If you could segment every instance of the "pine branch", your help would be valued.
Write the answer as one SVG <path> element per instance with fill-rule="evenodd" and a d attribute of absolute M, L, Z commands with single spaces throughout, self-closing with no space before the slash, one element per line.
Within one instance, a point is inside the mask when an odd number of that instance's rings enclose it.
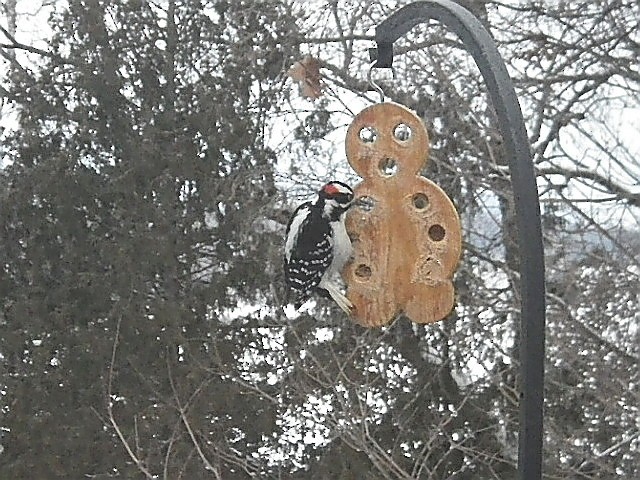
<path fill-rule="evenodd" d="M 9 41 L 11 43 L 0 43 L 0 48 L 5 49 L 21 50 L 25 51 L 53 59 L 63 64 L 67 64 L 78 65 L 78 63 L 60 56 L 51 52 L 19 42 L 10 32 L 1 25 L 0 26 L 0 32 L 2 32 Z"/>

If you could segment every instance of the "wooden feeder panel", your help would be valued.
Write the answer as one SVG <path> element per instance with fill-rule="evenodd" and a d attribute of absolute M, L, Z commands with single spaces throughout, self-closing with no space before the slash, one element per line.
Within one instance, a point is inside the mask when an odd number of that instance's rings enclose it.
<path fill-rule="evenodd" d="M 428 135 L 422 121 L 408 109 L 395 103 L 381 103 L 367 108 L 357 115 L 347 131 L 346 142 L 347 159 L 353 168 L 364 180 L 355 187 L 356 204 L 347 215 L 347 230 L 354 245 L 354 257 L 342 273 L 347 285 L 347 296 L 354 305 L 353 319 L 365 327 L 376 327 L 386 325 L 403 313 L 416 323 L 430 323 L 443 319 L 452 309 L 455 300 L 452 278 L 461 253 L 461 228 L 459 218 L 454 206 L 443 190 L 419 174 L 428 158 Z"/>

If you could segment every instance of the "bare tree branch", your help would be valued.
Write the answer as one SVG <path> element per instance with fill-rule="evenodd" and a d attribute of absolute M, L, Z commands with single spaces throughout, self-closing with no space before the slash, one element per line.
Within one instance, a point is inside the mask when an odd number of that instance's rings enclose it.
<path fill-rule="evenodd" d="M 595 171 L 591 170 L 577 168 L 543 167 L 539 167 L 535 170 L 537 175 L 542 176 L 558 175 L 562 176 L 567 180 L 579 178 L 590 180 L 601 185 L 621 199 L 625 201 L 630 205 L 636 207 L 640 206 L 640 193 L 635 193 L 616 183 L 611 177 L 607 177 Z"/>
<path fill-rule="evenodd" d="M 107 413 L 110 422 L 127 453 L 140 471 L 146 478 L 151 479 L 156 477 L 149 471 L 140 458 L 133 451 L 121 430 L 113 414 L 113 390 L 114 370 L 119 339 L 122 316 L 119 316 L 117 322 L 116 329 L 114 338 L 110 365 L 109 368 L 107 390 Z"/>

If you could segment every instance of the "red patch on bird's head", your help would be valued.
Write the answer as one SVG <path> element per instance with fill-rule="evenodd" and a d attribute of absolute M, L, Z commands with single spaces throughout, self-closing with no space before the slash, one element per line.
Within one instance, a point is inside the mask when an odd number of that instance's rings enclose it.
<path fill-rule="evenodd" d="M 323 191 L 328 195 L 335 195 L 339 193 L 341 193 L 340 192 L 339 188 L 332 184 L 327 184 L 323 187 Z"/>

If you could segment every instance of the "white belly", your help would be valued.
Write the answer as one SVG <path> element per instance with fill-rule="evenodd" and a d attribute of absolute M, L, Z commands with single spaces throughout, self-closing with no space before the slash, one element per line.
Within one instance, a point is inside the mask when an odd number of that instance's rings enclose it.
<path fill-rule="evenodd" d="M 332 274 L 339 273 L 352 254 L 352 247 L 350 239 L 347 234 L 344 222 L 344 214 L 339 221 L 333 222 L 331 223 L 333 243 L 333 253 L 334 257 L 328 273 Z"/>

